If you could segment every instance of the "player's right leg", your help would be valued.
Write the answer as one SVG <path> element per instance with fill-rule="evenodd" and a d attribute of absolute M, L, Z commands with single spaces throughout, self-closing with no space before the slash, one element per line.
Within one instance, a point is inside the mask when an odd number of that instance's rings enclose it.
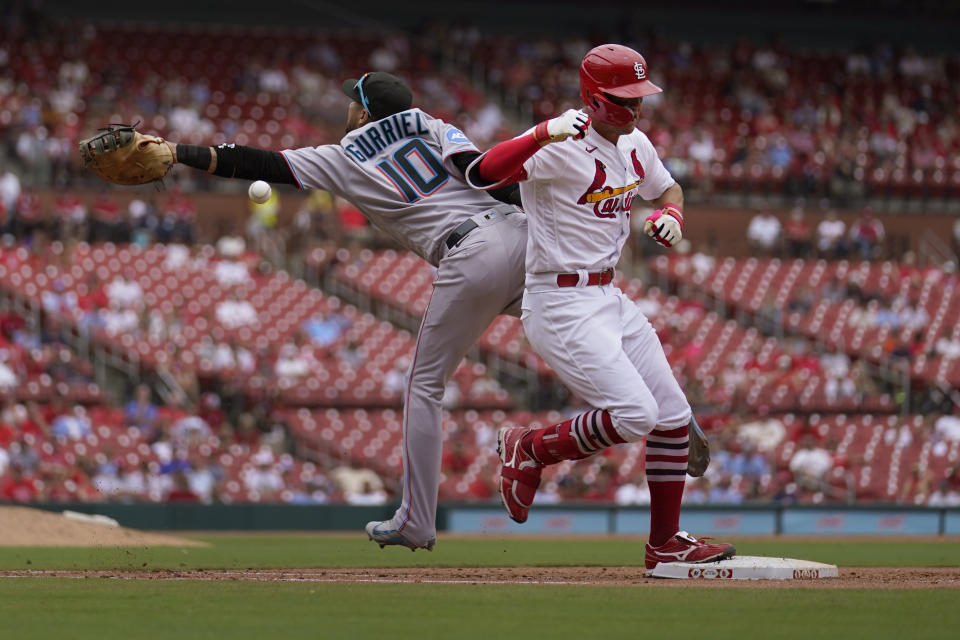
<path fill-rule="evenodd" d="M 425 312 L 413 354 L 404 406 L 403 433 L 403 495 L 401 505 L 391 520 L 367 524 L 367 533 L 372 540 L 382 544 L 396 544 L 413 548 L 431 548 L 436 538 L 436 513 L 442 461 L 442 398 L 446 384 L 467 352 L 491 323 L 523 290 L 523 265 L 526 236 L 520 213 L 493 224 L 476 229 L 441 261 L 432 296 Z"/>
<path fill-rule="evenodd" d="M 498 448 L 502 464 L 500 484 L 501 499 L 511 518 L 519 522 L 525 521 L 538 486 L 543 466 L 566 460 L 582 459 L 608 446 L 640 440 L 656 425 L 658 410 L 654 397 L 622 348 L 620 321 L 620 301 L 609 288 L 591 287 L 585 290 L 529 293 L 524 298 L 524 325 L 529 341 L 565 384 L 589 404 L 603 409 L 588 412 L 544 429 L 504 428 L 499 435 Z"/>

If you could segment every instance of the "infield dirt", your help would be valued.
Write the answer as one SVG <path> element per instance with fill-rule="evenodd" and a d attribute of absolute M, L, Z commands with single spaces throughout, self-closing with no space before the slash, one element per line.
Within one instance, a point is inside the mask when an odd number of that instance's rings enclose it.
<path fill-rule="evenodd" d="M 112 546 L 162 546 L 195 547 L 208 546 L 204 543 L 169 535 L 143 532 L 126 528 L 70 519 L 61 514 L 24 507 L 0 506 L 0 546 L 89 547 Z"/>
<path fill-rule="evenodd" d="M 931 588 L 960 589 L 960 568 L 865 568 L 841 569 L 839 578 L 814 580 L 677 580 L 646 578 L 639 567 L 512 567 L 508 568 L 435 568 L 260 570 L 190 570 L 124 571 L 102 570 L 74 571 L 67 570 L 31 571 L 16 570 L 0 572 L 0 577 L 107 578 L 113 579 L 290 582 L 355 584 L 366 583 L 398 584 L 541 585 L 753 588 L 918 589 Z"/>

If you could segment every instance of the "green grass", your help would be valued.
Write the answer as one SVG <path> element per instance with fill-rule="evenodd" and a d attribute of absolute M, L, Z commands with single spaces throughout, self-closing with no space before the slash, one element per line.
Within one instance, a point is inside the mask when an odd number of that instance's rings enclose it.
<path fill-rule="evenodd" d="M 208 536 L 195 538 L 210 543 L 210 547 L 162 547 L 46 548 L 42 547 L 0 548 L 0 569 L 207 569 L 442 566 L 447 567 L 514 566 L 639 566 L 643 564 L 643 542 L 635 539 L 534 539 L 519 537 L 495 538 L 442 538 L 433 552 L 419 551 L 412 553 L 403 548 L 391 547 L 382 550 L 359 534 L 350 536 Z M 854 542 L 842 539 L 817 541 L 795 541 L 781 540 L 735 542 L 740 555 L 786 556 L 831 563 L 849 567 L 878 566 L 960 566 L 960 544 L 954 541 L 895 542 L 876 540 Z"/>
<path fill-rule="evenodd" d="M 578 588 L 563 587 L 399 585 L 339 585 L 233 582 L 160 582 L 103 580 L 0 579 L 0 617 L 5 637 L 21 639 L 76 638 L 231 638 L 352 638 L 357 640 L 377 637 L 430 639 L 549 638 L 779 638 L 946 638 L 960 626 L 956 591 L 835 591 L 771 589 L 647 589 L 600 587 Z"/>
<path fill-rule="evenodd" d="M 108 579 L 0 578 L 0 639 L 195 638 L 350 638 L 483 639 L 591 638 L 737 638 L 950 638 L 960 626 L 960 591 L 952 589 L 892 590 L 819 590 L 809 583 L 798 589 L 732 588 L 592 587 L 517 585 L 351 584 L 226 581 L 153 581 Z M 212 536 L 197 537 L 211 545 L 204 548 L 0 548 L 0 569 L 234 569 L 257 568 L 572 565 L 639 566 L 642 562 L 642 541 L 623 539 L 442 538 L 434 553 L 393 548 L 380 549 L 360 536 Z M 926 539 L 916 542 L 827 540 L 799 541 L 788 540 L 736 541 L 740 554 L 790 556 L 854 566 L 960 566 L 960 543 Z"/>

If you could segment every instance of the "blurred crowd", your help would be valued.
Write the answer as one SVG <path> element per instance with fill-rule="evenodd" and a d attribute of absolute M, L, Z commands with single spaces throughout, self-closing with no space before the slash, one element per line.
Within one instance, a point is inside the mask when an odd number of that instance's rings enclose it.
<path fill-rule="evenodd" d="M 39 11 L 0 12 L 0 228 L 7 250 L 19 244 L 35 259 L 70 270 L 78 243 L 166 244 L 171 265 L 201 265 L 229 295 L 215 304 L 209 319 L 228 332 L 255 324 L 258 312 L 246 296 L 253 275 L 267 273 L 276 259 L 318 239 L 330 247 L 371 247 L 377 240 L 359 210 L 320 191 L 310 195 L 278 242 L 277 200 L 251 210 L 247 228 L 220 229 L 215 248 L 198 246 L 196 191 L 219 188 L 201 172 L 174 171 L 169 192 L 124 203 L 104 191 L 90 206 L 71 192 L 97 183 L 79 167 L 75 143 L 107 122 L 140 122 L 142 129 L 190 143 L 234 142 L 276 149 L 336 142 L 342 135 L 346 102 L 338 83 L 372 68 L 397 73 L 412 81 L 418 106 L 457 124 L 482 148 L 571 106 L 579 106 L 576 67 L 591 43 L 582 38 L 530 39 L 483 37 L 475 28 L 430 28 L 426 38 L 400 32 L 355 34 L 210 28 L 204 37 L 184 40 L 174 28 L 61 22 Z M 137 385 L 123 409 L 104 406 L 101 399 L 48 391 L 93 382 L 93 367 L 28 314 L 4 313 L 0 321 L 0 501 L 253 502 L 384 504 L 393 488 L 374 472 L 329 455 L 308 460 L 275 395 L 253 398 L 244 383 L 256 375 L 291 389 L 324 364 L 359 369 L 369 354 L 348 334 L 356 318 L 336 312 L 306 317 L 289 339 L 262 349 L 211 331 L 188 359 L 176 348 L 167 372 L 181 396 L 161 400 L 150 386 Z M 751 188 L 860 207 L 867 196 L 906 194 L 923 199 L 946 197 L 960 174 L 960 123 L 956 109 L 960 68 L 957 59 L 884 44 L 827 52 L 795 51 L 776 41 L 703 46 L 655 37 L 637 43 L 664 94 L 646 98 L 644 128 L 677 178 L 701 194 Z M 709 425 L 715 453 L 710 474 L 688 487 L 688 503 L 847 501 L 863 496 L 863 463 L 806 422 L 789 427 L 779 416 L 727 414 Z M 696 335 L 705 307 L 692 303 L 658 329 L 693 405 L 732 407 L 758 382 L 799 393 L 810 376 L 823 377 L 825 397 L 855 402 L 888 391 L 860 361 L 834 349 L 818 350 L 807 340 L 787 340 L 774 358 L 759 344 L 728 359 L 710 381 L 700 381 L 692 369 L 705 348 Z M 56 281 L 41 297 L 44 315 L 77 317 L 79 333 L 178 345 L 185 331 L 184 305 L 149 304 L 137 273 L 128 269 L 107 278 L 94 268 L 74 290 Z M 895 256 L 909 278 L 917 256 L 892 251 L 883 225 L 868 207 L 849 227 L 830 211 L 813 221 L 799 207 L 784 221 L 763 210 L 747 226 L 747 240 L 759 257 L 877 260 Z M 926 355 L 960 358 L 960 342 L 952 334 L 926 345 L 922 330 L 931 320 L 912 289 L 905 297 L 864 290 L 854 273 L 816 292 L 800 286 L 784 310 L 767 305 L 761 316 L 810 311 L 819 299 L 857 303 L 847 322 L 856 329 L 890 328 L 883 355 L 909 362 Z M 649 498 L 640 472 L 623 477 L 614 459 L 596 459 L 586 471 L 565 469 L 545 483 L 540 501 L 598 500 L 640 505 Z M 906 472 L 892 499 L 911 504 L 960 506 L 960 473 L 955 463 L 942 474 L 919 462 Z M 451 437 L 443 459 L 444 473 L 470 475 L 470 499 L 494 499 L 493 468 L 478 474 L 470 462 L 478 447 L 490 447 L 490 430 L 466 427 Z M 914 428 L 889 428 L 882 437 L 894 444 L 924 437 L 939 460 L 960 440 L 960 422 L 948 415 Z M 404 387 L 406 362 L 399 358 L 379 381 L 397 398 Z M 451 382 L 444 404 L 450 409 L 473 393 Z M 717 250 L 707 247 L 692 259 L 712 270 Z M 40 381 L 48 396 L 25 397 L 26 382 Z M 483 373 L 472 384 L 495 391 L 498 385 Z M 155 49 L 143 49 L 147 34 Z"/>
<path fill-rule="evenodd" d="M 592 43 L 582 37 L 546 38 L 482 36 L 477 28 L 428 26 L 423 34 L 392 32 L 350 36 L 334 32 L 228 30 L 214 27 L 188 47 L 174 28 L 141 25 L 124 27 L 59 22 L 46 15 L 12 13 L 0 26 L 0 163 L 15 167 L 29 188 L 76 186 L 81 180 L 74 144 L 108 121 L 142 122 L 141 127 L 179 141 L 246 144 L 284 148 L 334 142 L 341 138 L 346 102 L 338 87 L 342 79 L 374 68 L 404 75 L 414 85 L 416 103 L 437 116 L 457 123 L 482 149 L 570 106 L 579 106 L 577 65 Z M 704 191 L 757 187 L 781 194 L 826 197 L 842 206 L 905 189 L 917 197 L 943 197 L 942 189 L 960 184 L 960 124 L 955 110 L 960 64 L 951 56 L 922 54 L 908 47 L 881 43 L 838 51 L 795 50 L 776 40 L 704 45 L 653 36 L 629 44 L 644 52 L 652 79 L 666 91 L 646 99 L 643 129 L 648 132 L 675 177 Z M 203 177 L 185 172 L 179 179 L 193 189 Z M 148 38 L 158 48 L 151 53 L 141 47 Z M 152 59 L 162 46 L 163 59 Z"/>
<path fill-rule="evenodd" d="M 909 184 L 932 192 L 960 169 L 960 125 L 955 108 L 960 65 L 954 56 L 921 54 L 908 46 L 885 44 L 849 47 L 846 51 L 794 50 L 773 37 L 762 44 L 745 39 L 732 45 L 698 45 L 662 35 L 631 43 L 646 56 L 652 81 L 664 88 L 664 93 L 644 99 L 646 119 L 639 127 L 649 134 L 674 175 L 683 182 L 733 182 L 741 189 L 752 180 L 768 180 L 768 188 L 790 195 L 829 196 L 842 207 L 863 198 L 869 188 L 884 191 Z M 538 121 L 579 103 L 576 68 L 591 43 L 584 39 L 524 39 L 508 37 L 482 38 L 478 30 L 469 28 L 450 39 L 471 44 L 468 55 L 491 82 L 518 103 L 532 105 L 531 120 Z"/>

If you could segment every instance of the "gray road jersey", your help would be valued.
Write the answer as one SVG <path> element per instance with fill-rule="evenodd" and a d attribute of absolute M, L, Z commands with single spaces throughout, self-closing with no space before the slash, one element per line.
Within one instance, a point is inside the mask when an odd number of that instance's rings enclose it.
<path fill-rule="evenodd" d="M 477 149 L 459 129 L 416 108 L 368 124 L 346 135 L 339 144 L 282 151 L 301 189 L 324 189 L 349 201 L 373 223 L 394 238 L 402 245 L 437 266 L 442 254 L 443 241 L 462 222 L 473 215 L 493 209 L 515 211 L 514 207 L 500 203 L 487 194 L 469 187 L 450 159 L 458 153 Z"/>

